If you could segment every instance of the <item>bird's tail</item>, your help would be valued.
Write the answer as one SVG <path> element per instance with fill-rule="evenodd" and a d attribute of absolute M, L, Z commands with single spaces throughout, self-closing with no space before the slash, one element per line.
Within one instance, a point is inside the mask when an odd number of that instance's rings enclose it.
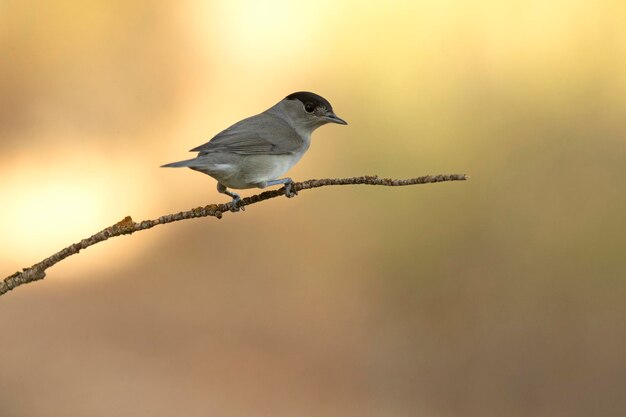
<path fill-rule="evenodd" d="M 192 159 L 176 162 L 171 163 L 160 166 L 162 167 L 190 167 L 194 165 L 195 158 L 193 159 Z"/>

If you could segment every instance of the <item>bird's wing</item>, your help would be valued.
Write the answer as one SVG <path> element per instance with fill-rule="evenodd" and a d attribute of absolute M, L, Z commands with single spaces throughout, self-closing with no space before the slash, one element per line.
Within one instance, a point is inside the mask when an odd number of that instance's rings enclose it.
<path fill-rule="evenodd" d="M 265 113 L 260 114 L 243 120 L 221 132 L 208 142 L 191 150 L 203 154 L 222 152 L 233 153 L 243 155 L 256 155 L 260 154 L 269 155 L 290 154 L 300 151 L 305 145 L 304 141 L 291 126 L 281 119 Z"/>

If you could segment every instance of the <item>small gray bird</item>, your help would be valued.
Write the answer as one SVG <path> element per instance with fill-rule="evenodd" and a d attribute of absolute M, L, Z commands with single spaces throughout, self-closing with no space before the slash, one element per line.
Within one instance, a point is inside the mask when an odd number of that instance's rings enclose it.
<path fill-rule="evenodd" d="M 193 159 L 167 164 L 162 167 L 187 167 L 211 176 L 218 181 L 217 190 L 232 197 L 232 206 L 235 211 L 241 199 L 239 195 L 226 189 L 263 188 L 284 183 L 286 197 L 292 197 L 296 194 L 291 190 L 292 179 L 279 177 L 297 163 L 310 146 L 311 135 L 314 130 L 327 123 L 348 124 L 335 114 L 330 103 L 319 95 L 309 92 L 297 92 L 288 96 L 269 109 L 259 114 L 240 121 L 219 133 L 208 142 L 190 150 L 199 154 Z"/>

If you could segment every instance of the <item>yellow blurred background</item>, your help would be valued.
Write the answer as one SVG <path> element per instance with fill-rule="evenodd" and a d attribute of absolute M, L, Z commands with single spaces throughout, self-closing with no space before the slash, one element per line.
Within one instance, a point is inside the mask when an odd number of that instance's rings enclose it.
<path fill-rule="evenodd" d="M 469 173 L 472 181 L 400 188 L 340 187 L 304 192 L 294 200 L 274 199 L 218 221 L 212 218 L 186 221 L 102 243 L 51 268 L 45 280 L 19 288 L 0 299 L 0 416 L 8 416 L 419 416 L 616 416 L 626 408 L 625 256 L 626 244 L 626 2 L 616 1 L 553 0 L 314 1 L 4 1 L 0 3 L 0 271 L 2 278 L 131 214 L 137 221 L 227 199 L 215 191 L 215 180 L 192 171 L 159 169 L 159 165 L 188 157 L 187 151 L 236 121 L 266 109 L 291 92 L 308 89 L 326 97 L 350 126 L 326 126 L 314 133 L 312 149 L 289 174 L 296 180 L 373 174 L 398 178 L 441 173 Z"/>

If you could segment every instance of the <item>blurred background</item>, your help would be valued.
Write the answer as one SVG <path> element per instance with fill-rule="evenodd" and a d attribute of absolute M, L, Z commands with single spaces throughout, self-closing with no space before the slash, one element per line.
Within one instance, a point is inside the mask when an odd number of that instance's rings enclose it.
<path fill-rule="evenodd" d="M 137 221 L 228 199 L 215 191 L 215 180 L 190 170 L 160 170 L 159 165 L 189 157 L 187 150 L 203 143 L 228 125 L 266 109 L 293 91 L 310 90 L 327 97 L 350 126 L 326 126 L 315 132 L 311 149 L 289 175 L 297 180 L 372 174 L 399 178 L 442 173 L 470 173 L 470 182 L 395 188 L 352 186 L 305 191 L 295 199 L 274 199 L 235 215 L 181 222 L 99 244 L 49 269 L 45 280 L 16 289 L 0 298 L 0 415 L 5 416 L 395 416 L 616 416 L 626 408 L 625 315 L 626 175 L 626 3 L 619 1 L 546 0 L 498 1 L 413 0 L 376 2 L 318 0 L 314 2 L 274 1 L 3 1 L 0 5 L 0 272 L 2 278 L 130 215 Z"/>

